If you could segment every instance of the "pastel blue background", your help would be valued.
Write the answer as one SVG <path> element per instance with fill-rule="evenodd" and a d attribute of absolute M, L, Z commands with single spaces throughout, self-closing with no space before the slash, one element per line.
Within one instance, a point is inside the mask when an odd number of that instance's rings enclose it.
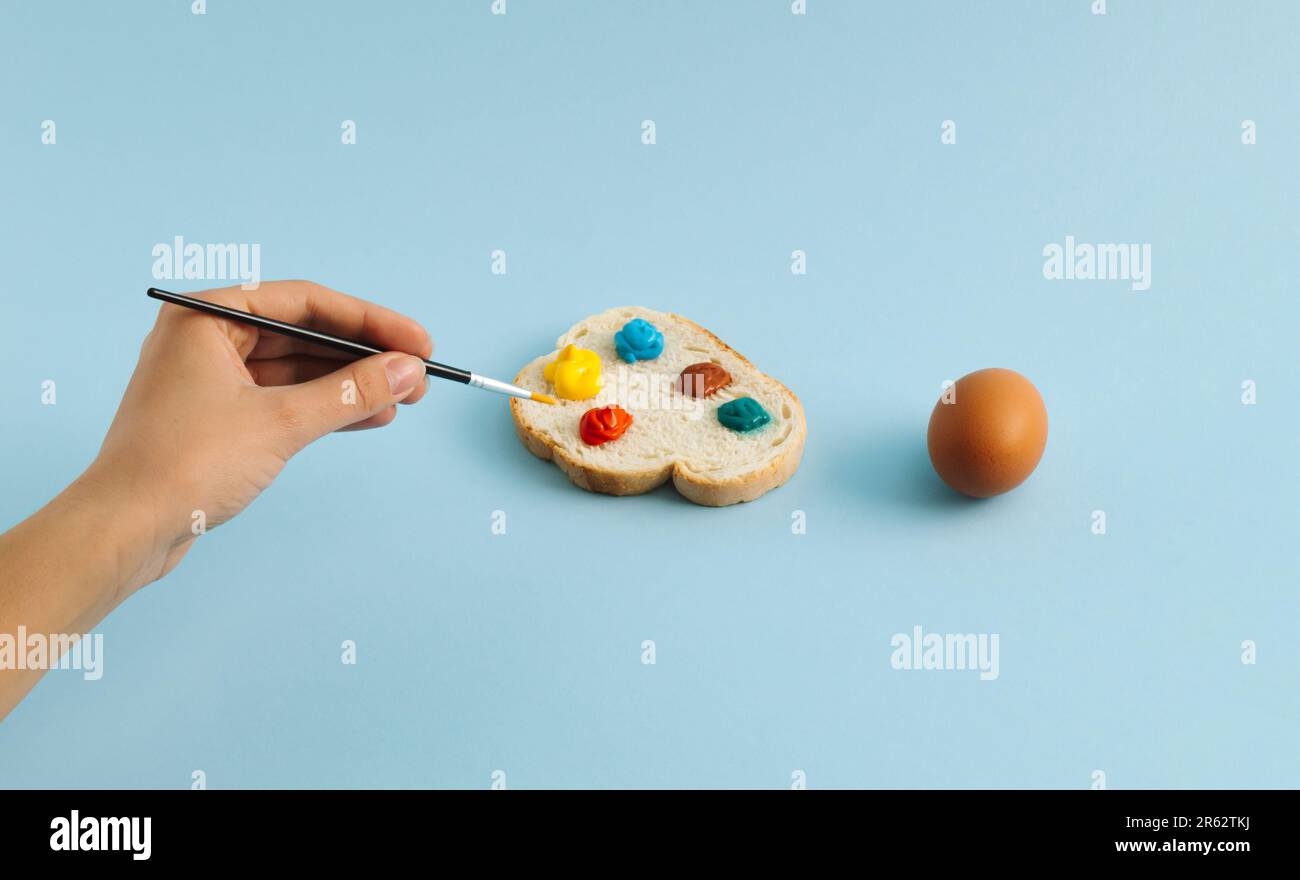
<path fill-rule="evenodd" d="M 441 383 L 386 431 L 330 438 L 300 455 L 251 510 L 201 539 L 183 565 L 105 621 L 105 679 L 53 672 L 0 727 L 0 786 L 184 786 L 202 768 L 211 787 L 486 786 L 501 768 L 511 786 L 785 787 L 800 768 L 811 786 L 1088 787 L 1097 768 L 1111 787 L 1300 786 L 1297 404 L 1300 9 L 1294 3 L 1122 2 L 1093 17 L 1087 0 L 982 4 L 810 2 L 802 18 L 785 1 L 620 3 L 511 1 L 503 18 L 488 3 L 211 2 L 201 18 L 184 1 L 5 3 L 0 12 L 0 462 L 0 525 L 15 524 L 63 487 L 94 456 L 157 308 L 146 299 L 155 242 L 260 242 L 265 278 L 308 277 L 411 313 L 431 329 L 443 360 L 507 377 L 580 317 L 623 303 L 680 311 L 710 328 L 800 394 L 811 424 L 803 466 L 790 484 L 755 503 L 718 511 L 691 506 L 669 490 L 626 500 L 584 494 L 519 446 L 501 400 Z M 942 381 L 991 365 L 1027 374 L 1047 399 L 1052 431 L 1041 467 L 1017 492 L 982 504 L 953 497 L 928 468 L 923 435 Z M 1041 248 L 1069 234 L 1084 242 L 1151 242 L 1153 286 L 1043 280 Z M 1001 676 L 892 670 L 889 637 L 919 624 L 928 632 L 999 633 Z M 508 276 L 488 271 L 494 248 L 508 251 Z M 57 121 L 58 145 L 40 145 L 41 120 Z M 341 120 L 357 120 L 358 144 L 340 145 Z M 358 642 L 358 666 L 339 663 L 342 640 Z M 508 512 L 508 535 L 489 534 L 492 510 Z M 58 381 L 57 406 L 39 404 L 44 379 Z M 1241 120 L 1257 121 L 1258 145 L 1240 143 Z M 641 145 L 641 120 L 657 121 L 658 144 Z M 957 121 L 958 144 L 940 145 L 942 120 Z M 1108 512 L 1108 535 L 1090 533 L 1092 510 Z M 792 250 L 808 252 L 807 276 L 790 273 Z M 1242 380 L 1257 382 L 1258 405 L 1241 405 Z M 807 511 L 807 535 L 790 534 L 793 510 Z M 1258 643 L 1258 665 L 1239 662 L 1245 639 Z M 657 642 L 657 665 L 640 663 L 644 639 Z"/>

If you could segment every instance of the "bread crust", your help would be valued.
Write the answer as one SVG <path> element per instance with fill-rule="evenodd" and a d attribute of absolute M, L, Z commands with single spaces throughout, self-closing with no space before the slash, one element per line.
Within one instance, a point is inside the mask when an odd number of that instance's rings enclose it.
<path fill-rule="evenodd" d="M 719 480 L 694 472 L 682 461 L 674 461 L 662 467 L 633 472 L 596 467 L 578 460 L 525 422 L 521 415 L 524 402 L 513 397 L 508 403 L 520 442 L 536 457 L 556 464 L 576 486 L 591 492 L 621 496 L 642 494 L 651 491 L 671 479 L 675 488 L 684 497 L 701 506 L 720 507 L 754 500 L 787 482 L 796 471 L 801 461 L 807 432 L 806 416 L 800 400 L 787 386 L 764 373 L 788 395 L 795 424 L 780 456 L 741 476 Z M 718 346 L 759 372 L 754 365 L 706 328 L 680 315 L 669 313 L 674 319 L 690 325 L 708 337 Z M 515 378 L 517 384 L 523 381 L 526 366 Z"/>

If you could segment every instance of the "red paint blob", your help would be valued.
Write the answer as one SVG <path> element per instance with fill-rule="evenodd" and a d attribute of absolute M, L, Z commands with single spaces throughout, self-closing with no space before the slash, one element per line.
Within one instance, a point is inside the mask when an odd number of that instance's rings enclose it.
<path fill-rule="evenodd" d="M 607 407 L 589 409 L 581 418 L 579 428 L 580 437 L 586 444 L 595 446 L 620 438 L 632 423 L 633 417 L 616 404 Z"/>

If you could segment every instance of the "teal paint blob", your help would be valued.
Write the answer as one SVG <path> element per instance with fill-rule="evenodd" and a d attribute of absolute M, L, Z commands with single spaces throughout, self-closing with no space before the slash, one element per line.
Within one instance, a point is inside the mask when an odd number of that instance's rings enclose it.
<path fill-rule="evenodd" d="M 717 418 L 725 427 L 738 432 L 747 432 L 755 430 L 771 422 L 771 417 L 757 401 L 750 397 L 743 397 L 725 403 L 717 409 Z"/>

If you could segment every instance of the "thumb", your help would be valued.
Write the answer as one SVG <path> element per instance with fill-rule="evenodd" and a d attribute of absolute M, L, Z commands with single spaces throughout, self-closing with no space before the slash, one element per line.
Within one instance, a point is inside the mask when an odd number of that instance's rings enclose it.
<path fill-rule="evenodd" d="M 294 440 L 300 448 L 325 435 L 380 413 L 407 397 L 424 378 L 424 364 L 414 356 L 398 353 L 387 353 L 371 356 L 354 362 L 334 372 L 301 384 L 281 387 L 279 404 L 283 409 Z"/>

